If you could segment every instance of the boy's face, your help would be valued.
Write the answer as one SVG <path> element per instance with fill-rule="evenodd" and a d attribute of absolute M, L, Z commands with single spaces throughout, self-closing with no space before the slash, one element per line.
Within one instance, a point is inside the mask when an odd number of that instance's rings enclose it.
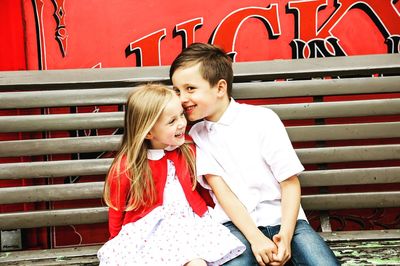
<path fill-rule="evenodd" d="M 185 111 L 186 116 L 190 121 L 194 121 L 204 119 L 215 122 L 219 120 L 226 108 L 221 100 L 226 96 L 226 91 L 222 88 L 226 81 L 222 80 L 212 87 L 211 86 L 208 81 L 203 78 L 200 71 L 200 63 L 192 66 L 178 68 L 172 75 L 172 81 L 174 89 L 180 98 L 181 103 Z M 223 83 L 221 87 L 221 82 Z"/>

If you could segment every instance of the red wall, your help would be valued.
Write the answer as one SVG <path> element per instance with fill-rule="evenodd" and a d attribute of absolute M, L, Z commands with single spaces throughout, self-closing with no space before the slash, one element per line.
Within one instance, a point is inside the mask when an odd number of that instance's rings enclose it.
<path fill-rule="evenodd" d="M 25 52 L 24 41 L 25 36 L 24 34 L 22 8 L 22 1 L 14 0 L 1 0 L 0 5 L 0 70 L 26 70 Z"/>

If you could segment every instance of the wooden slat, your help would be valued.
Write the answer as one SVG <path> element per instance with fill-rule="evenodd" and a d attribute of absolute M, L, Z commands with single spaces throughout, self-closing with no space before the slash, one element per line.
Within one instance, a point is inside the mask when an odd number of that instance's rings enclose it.
<path fill-rule="evenodd" d="M 37 139 L 12 141 L 4 141 L 0 142 L 0 157 L 30 156 L 39 155 L 78 153 L 112 151 L 116 151 L 120 145 L 121 135 L 103 135 L 105 136 L 65 138 Z M 292 141 L 308 141 L 331 140 L 366 139 L 381 138 L 391 138 L 400 137 L 400 122 L 386 122 L 384 123 L 365 123 L 355 124 L 333 125 L 324 125 L 302 126 L 288 127 L 287 129 L 289 136 Z"/>
<path fill-rule="evenodd" d="M 62 138 L 40 139 L 21 140 L 13 141 L 4 141 L 0 142 L 0 157 L 30 156 L 38 155 L 55 154 L 83 153 L 94 152 L 114 151 L 118 149 L 122 138 L 121 135 L 103 135 L 92 137 L 93 136 L 82 137 Z"/>
<path fill-rule="evenodd" d="M 387 145 L 377 145 L 355 146 L 336 147 L 322 148 L 318 148 L 296 149 L 296 153 L 303 164 L 331 163 L 344 162 L 366 161 L 381 160 L 395 160 L 400 159 L 400 144 L 391 144 Z"/>
<path fill-rule="evenodd" d="M 400 98 L 396 99 L 366 100 L 335 102 L 311 103 L 292 104 L 272 105 L 265 105 L 276 112 L 282 120 L 299 119 L 333 118 L 336 117 L 348 117 L 371 116 L 394 115 L 399 114 Z"/>
<path fill-rule="evenodd" d="M 86 160 L 71 160 L 55 161 L 41 162 L 19 163 L 0 164 L 0 180 L 5 179 L 32 178 L 50 177 L 80 176 L 85 175 L 101 175 L 106 174 L 111 164 L 113 159 L 90 159 Z"/>
<path fill-rule="evenodd" d="M 10 92 L 1 93 L 0 104 L 1 109 L 33 108 L 50 107 L 80 106 L 103 105 L 116 105 L 125 103 L 129 92 L 133 90 L 130 86 L 123 88 L 90 89 L 74 90 L 52 90 L 48 91 L 44 90 L 38 91 Z"/>
<path fill-rule="evenodd" d="M 27 71 L 6 71 L 0 72 L 0 90 L 13 89 L 17 87 L 19 89 L 40 89 L 44 87 L 56 89 L 60 87 L 64 88 L 66 84 L 72 84 L 74 89 L 81 89 L 93 84 L 97 86 L 105 85 L 114 87 L 125 83 L 129 86 L 136 83 L 152 81 L 155 82 L 159 81 L 164 82 L 169 82 L 169 67 L 165 66 L 150 66 L 148 67 L 127 67 L 115 68 L 93 69 L 73 69 L 51 70 L 43 70 L 37 71 L 33 70 Z"/>
<path fill-rule="evenodd" d="M 43 131 L 62 130 L 112 128 L 123 127 L 123 112 L 103 112 L 99 113 L 64 114 L 44 115 L 12 116 L 0 117 L 0 132 L 26 132 Z M 335 102 L 295 104 L 269 105 L 265 106 L 270 108 L 276 112 L 282 120 L 293 119 L 310 119 L 336 117 L 377 116 L 399 114 L 400 99 L 385 99 L 381 100 L 369 100 L 357 101 Z"/>
<path fill-rule="evenodd" d="M 380 55 L 369 55 L 338 57 L 316 58 L 292 60 L 275 60 L 255 62 L 242 62 L 233 64 L 236 81 L 267 79 L 271 80 L 281 78 L 295 78 L 333 76 L 358 75 L 356 74 L 368 75 L 378 73 L 400 73 L 400 54 L 382 54 Z M 76 84 L 88 85 L 89 84 L 111 84 L 128 83 L 128 86 L 138 82 L 155 81 L 169 82 L 169 66 L 157 66 L 155 67 L 139 67 L 117 68 L 93 69 L 60 70 L 22 71 L 6 71 L 0 72 L 0 90 L 6 90 L 15 88 L 16 86 L 20 89 L 38 88 L 51 85 L 56 89 L 58 85 L 72 84 L 77 89 L 83 89 Z"/>
<path fill-rule="evenodd" d="M 89 207 L 85 208 L 63 209 L 55 210 L 33 211 L 6 213 L 0 213 L 0 229 L 4 230 L 22 228 L 31 228 L 51 226 L 70 225 L 84 224 L 103 223 L 108 222 L 108 207 Z"/>
<path fill-rule="evenodd" d="M 91 160 L 75 160 L 41 162 L 0 164 L 0 179 L 34 178 L 45 177 L 49 177 L 102 174 L 106 173 L 112 159 L 93 159 Z M 392 144 L 388 145 L 377 145 L 336 147 L 318 148 L 296 149 L 298 155 L 303 164 L 328 163 L 339 162 L 362 161 L 385 160 L 393 160 L 400 159 L 400 144 Z"/>
<path fill-rule="evenodd" d="M 73 265 L 98 266 L 99 262 L 97 256 L 97 251 L 100 249 L 101 245 L 92 245 L 90 246 L 82 246 L 52 249 L 30 250 L 7 252 L 0 253 L 0 265 L 41 265 L 39 266 L 48 265 Z"/>
<path fill-rule="evenodd" d="M 333 242 L 352 241 L 358 240 L 356 241 L 362 241 L 385 240 L 400 239 L 400 229 L 391 229 L 387 230 L 364 230 L 348 231 L 326 232 L 321 232 L 319 233 L 325 241 Z"/>
<path fill-rule="evenodd" d="M 348 124 L 323 125 L 303 126 L 295 126 L 287 127 L 287 131 L 291 141 L 311 141 L 334 140 L 345 140 L 366 139 L 391 138 L 400 137 L 400 122 L 386 122 L 382 123 L 370 123 Z"/>
<path fill-rule="evenodd" d="M 400 77 L 396 76 L 390 76 L 386 77 L 355 78 L 341 79 L 326 79 L 302 80 L 282 82 L 262 82 L 234 83 L 233 96 L 238 99 L 267 98 L 284 97 L 334 95 L 360 94 L 363 93 L 381 93 L 396 92 L 400 91 Z M 106 105 L 117 105 L 125 103 L 128 93 L 133 90 L 130 86 L 120 88 L 91 89 L 69 90 L 52 90 L 48 91 L 44 90 L 39 91 L 13 92 L 3 92 L 0 99 L 0 109 L 27 108 L 52 107 L 75 106 Z"/>
<path fill-rule="evenodd" d="M 400 76 L 389 76 L 387 77 L 352 78 L 342 79 L 321 79 L 289 81 L 269 82 L 260 82 L 234 83 L 233 86 L 232 94 L 235 99 L 248 99 L 271 98 L 275 98 L 280 97 L 284 98 L 291 97 L 317 96 L 340 95 L 362 94 L 379 93 L 400 92 Z"/>
<path fill-rule="evenodd" d="M 16 187 L 12 187 L 0 188 L 0 204 L 21 203 L 33 202 L 50 201 L 68 200 L 83 199 L 90 199 L 101 198 L 103 190 L 104 182 L 86 182 L 84 183 L 67 184 L 47 185 L 30 186 Z"/>
<path fill-rule="evenodd" d="M 375 168 L 351 168 L 347 169 L 327 170 L 322 170 L 306 171 L 301 174 L 299 178 L 302 187 L 327 186 L 349 185 L 372 184 L 397 183 L 400 183 L 400 167 L 383 167 L 379 168 L 377 167 Z"/>
<path fill-rule="evenodd" d="M 16 116 L 10 116 L 0 117 L 0 132 L 25 132 L 48 131 L 65 130 L 88 129 L 115 128 L 123 127 L 124 113 L 122 112 L 103 112 L 99 113 L 90 113 L 68 114 L 40 115 Z"/>
<path fill-rule="evenodd" d="M 307 210 L 325 210 L 348 209 L 375 208 L 400 207 L 400 191 L 386 191 L 382 192 L 371 192 L 349 193 L 324 194 L 312 195 L 302 195 L 301 201 L 303 208 Z"/>
<path fill-rule="evenodd" d="M 235 76 L 235 81 L 264 80 L 270 80 L 284 78 L 308 78 L 313 77 L 336 76 L 370 75 L 377 73 L 383 73 L 398 74 L 400 71 L 400 54 L 386 54 L 384 55 L 350 56 L 342 57 L 336 57 L 290 60 L 279 60 L 252 62 L 237 63 L 233 65 Z"/>

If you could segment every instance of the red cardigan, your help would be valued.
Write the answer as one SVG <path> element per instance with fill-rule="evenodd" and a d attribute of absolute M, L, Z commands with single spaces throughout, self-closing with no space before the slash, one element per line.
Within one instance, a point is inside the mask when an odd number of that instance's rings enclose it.
<path fill-rule="evenodd" d="M 189 204 L 197 215 L 202 216 L 207 210 L 206 200 L 211 207 L 213 203 L 208 192 L 198 186 L 200 190 L 192 190 L 192 184 L 187 164 L 179 149 L 176 149 L 172 151 L 165 151 L 165 155 L 159 160 L 148 160 L 152 173 L 157 193 L 157 198 L 156 203 L 152 206 L 141 207 L 140 209 L 125 212 L 124 210 L 127 197 L 130 187 L 130 181 L 126 172 L 124 174 L 124 169 L 126 169 L 126 157 L 124 156 L 121 161 L 120 170 L 120 178 L 119 187 L 120 191 L 119 198 L 119 204 L 117 204 L 118 190 L 118 178 L 116 169 L 110 171 L 107 182 L 110 182 L 110 196 L 113 204 L 118 207 L 118 211 L 112 208 L 109 208 L 109 225 L 110 239 L 116 236 L 124 225 L 131 222 L 135 222 L 146 215 L 156 207 L 163 205 L 163 193 L 167 176 L 167 159 L 173 161 L 175 166 L 177 175 Z"/>

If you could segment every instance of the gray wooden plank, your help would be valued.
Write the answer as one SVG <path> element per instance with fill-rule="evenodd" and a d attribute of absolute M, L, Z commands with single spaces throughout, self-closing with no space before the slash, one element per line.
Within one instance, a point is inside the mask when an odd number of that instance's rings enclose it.
<path fill-rule="evenodd" d="M 124 113 L 122 112 L 101 112 L 99 113 L 90 113 L 68 114 L 37 115 L 17 116 L 8 116 L 0 117 L 0 132 L 32 132 L 65 130 L 86 129 L 118 128 L 123 127 Z"/>
<path fill-rule="evenodd" d="M 339 57 L 316 58 L 292 60 L 276 60 L 253 62 L 244 62 L 234 63 L 233 66 L 236 80 L 247 80 L 288 78 L 319 77 L 328 75 L 339 76 L 361 74 L 368 75 L 376 73 L 400 73 L 400 54 L 382 54 L 380 55 L 364 55 Z M 0 72 L 0 90 L 8 89 L 13 86 L 30 85 L 34 84 L 37 88 L 41 85 L 79 84 L 125 82 L 129 83 L 149 81 L 160 81 L 167 82 L 169 79 L 169 66 L 156 66 L 154 67 L 138 67 L 116 68 L 92 69 L 49 70 L 33 71 L 6 71 Z"/>
<path fill-rule="evenodd" d="M 76 89 L 81 89 L 80 84 L 100 84 L 102 83 L 109 84 L 125 82 L 129 85 L 140 82 L 157 81 L 165 82 L 169 80 L 168 74 L 169 68 L 165 66 L 150 66 L 148 67 L 121 67 L 113 68 L 91 69 L 73 69 L 51 70 L 42 70 L 38 71 L 34 70 L 24 71 L 4 71 L 0 72 L 0 90 L 12 88 L 16 86 L 20 89 L 24 85 L 30 86 L 35 85 L 34 88 L 39 89 L 44 85 L 53 85 L 55 89 L 57 85 L 74 84 Z"/>
<path fill-rule="evenodd" d="M 51 90 L 29 91 L 5 92 L 1 93 L 0 102 L 0 108 L 4 109 L 39 108 L 44 107 L 57 107 L 74 106 L 117 105 L 125 103 L 128 95 L 133 90 L 132 87 L 115 88 L 109 87 L 111 88 L 99 89 L 63 90 Z"/>
<path fill-rule="evenodd" d="M 311 141 L 334 140 L 345 140 L 368 139 L 374 139 L 393 138 L 400 137 L 400 122 L 385 122 L 381 123 L 368 123 L 346 124 L 323 125 L 301 126 L 291 126 L 286 128 L 291 141 L 295 142 L 298 141 Z"/>
<path fill-rule="evenodd" d="M 389 144 L 387 145 L 374 145 L 352 146 L 337 147 L 317 148 L 308 148 L 296 149 L 297 154 L 300 160 L 304 164 L 332 163 L 343 162 L 367 161 L 382 160 L 395 160 L 400 159 L 400 144 Z"/>
<path fill-rule="evenodd" d="M 334 57 L 292 60 L 277 60 L 253 62 L 246 62 L 234 64 L 233 67 L 236 81 L 257 80 L 267 80 L 283 78 L 306 78 L 313 77 L 336 76 L 359 75 L 361 74 L 368 75 L 376 73 L 400 73 L 400 54 L 386 54 L 384 55 L 351 56 L 341 57 Z"/>
<path fill-rule="evenodd" d="M 53 210 L 31 211 L 7 213 L 0 213 L 0 229 L 4 230 L 22 228 L 32 228 L 52 226 L 85 224 L 102 223 L 108 222 L 108 207 L 88 207 L 86 208 L 62 209 Z"/>
<path fill-rule="evenodd" d="M 59 263 L 54 265 L 70 265 L 71 261 L 76 264 L 81 263 L 85 265 L 91 265 L 93 264 L 87 264 L 91 262 L 85 261 L 85 258 L 90 257 L 94 257 L 90 259 L 97 263 L 93 265 L 98 265 L 97 254 L 98 249 L 102 246 L 98 245 L 91 245 L 89 246 L 82 246 L 52 249 L 30 250 L 23 251 L 3 252 L 0 253 L 0 264 L 15 265 L 53 265 L 52 263 L 58 261 Z M 77 259 L 73 261 L 73 259 Z"/>
<path fill-rule="evenodd" d="M 257 82 L 233 83 L 233 97 L 237 99 L 243 99 L 264 98 L 317 96 L 359 94 L 366 93 L 381 93 L 396 92 L 400 91 L 400 76 L 389 76 L 387 77 L 349 78 L 345 79 L 324 79 L 302 80 L 279 82 Z M 39 93 L 36 91 L 3 92 L 0 99 L 0 109 L 27 108 L 52 107 L 73 106 L 108 105 L 125 104 L 128 93 L 132 91 L 132 87 L 113 88 L 89 89 L 84 89 L 46 90 L 46 88 L 41 89 Z"/>
<path fill-rule="evenodd" d="M 400 191 L 383 191 L 381 192 L 370 192 L 348 193 L 335 193 L 329 194 L 307 195 L 302 195 L 301 200 L 302 205 L 305 210 L 326 210 L 349 209 L 376 208 L 400 207 Z"/>
<path fill-rule="evenodd" d="M 388 76 L 386 77 L 371 77 L 357 78 L 335 79 L 324 79 L 302 80 L 271 82 L 256 82 L 234 83 L 233 86 L 232 94 L 235 99 L 248 99 L 271 98 L 305 97 L 310 96 L 348 95 L 357 94 L 400 92 L 400 76 Z"/>
<path fill-rule="evenodd" d="M 48 178 L 57 177 L 73 176 L 92 175 L 101 175 L 106 174 L 111 164 L 113 159 L 91 159 L 51 161 L 39 162 L 12 163 L 4 164 L 0 164 L 0 180 L 5 179 L 35 178 L 40 178 L 44 177 Z"/>
<path fill-rule="evenodd" d="M 90 160 L 72 160 L 58 161 L 38 162 L 16 163 L 0 164 L 0 179 L 36 178 L 43 177 L 49 177 L 85 175 L 105 174 L 113 159 L 92 159 Z M 400 144 L 390 144 L 386 145 L 374 145 L 354 146 L 336 147 L 296 149 L 297 154 L 303 164 L 329 163 L 340 162 L 363 161 L 386 160 L 393 160 L 400 159 Z"/>
<path fill-rule="evenodd" d="M 119 148 L 122 137 L 121 135 L 103 135 L 99 136 L 90 136 L 82 137 L 60 138 L 38 139 L 7 141 L 0 141 L 0 157 L 6 157 L 27 156 L 57 154 L 82 153 L 95 152 L 114 151 Z"/>
<path fill-rule="evenodd" d="M 33 139 L 27 140 L 5 141 L 0 142 L 0 157 L 30 156 L 39 155 L 78 153 L 113 151 L 118 150 L 121 140 L 121 135 L 103 135 L 101 136 L 93 136 L 68 138 Z M 287 127 L 288 135 L 292 141 L 309 141 L 332 140 L 370 139 L 376 139 L 400 137 L 400 122 L 386 122 L 382 123 L 368 123 L 348 124 L 297 126 Z"/>
<path fill-rule="evenodd" d="M 86 182 L 82 183 L 64 184 L 44 185 L 0 188 L 0 204 L 23 203 L 49 201 L 69 200 L 84 199 L 91 199 L 102 198 L 104 182 Z"/>
<path fill-rule="evenodd" d="M 28 132 L 41 131 L 64 130 L 106 128 L 114 128 L 123 127 L 124 112 L 102 112 L 100 113 L 60 114 L 48 115 L 7 116 L 0 116 L 0 132 Z M 263 105 L 272 109 L 284 120 L 293 119 L 314 119 L 319 118 L 342 117 L 373 116 L 392 115 L 399 114 L 400 99 L 383 99 L 379 100 L 368 100 L 335 102 L 311 103 L 273 105 Z"/>
<path fill-rule="evenodd" d="M 282 120 L 301 119 L 333 118 L 338 117 L 348 117 L 371 116 L 395 115 L 400 113 L 400 98 L 394 99 L 366 100 L 361 100 L 337 102 L 306 103 L 294 104 L 268 105 L 263 106 L 267 107 L 275 111 Z"/>
<path fill-rule="evenodd" d="M 388 229 L 384 230 L 363 230 L 347 231 L 325 232 L 321 232 L 319 233 L 325 241 L 331 242 L 356 241 L 361 241 L 366 240 L 364 241 L 383 240 L 396 240 L 400 239 L 400 229 Z"/>
<path fill-rule="evenodd" d="M 400 183 L 400 167 L 375 167 L 373 168 L 349 168 L 345 169 L 325 170 L 320 170 L 306 171 L 300 174 L 299 179 L 302 187 L 325 186 L 350 185 L 376 184 L 393 183 Z"/>

